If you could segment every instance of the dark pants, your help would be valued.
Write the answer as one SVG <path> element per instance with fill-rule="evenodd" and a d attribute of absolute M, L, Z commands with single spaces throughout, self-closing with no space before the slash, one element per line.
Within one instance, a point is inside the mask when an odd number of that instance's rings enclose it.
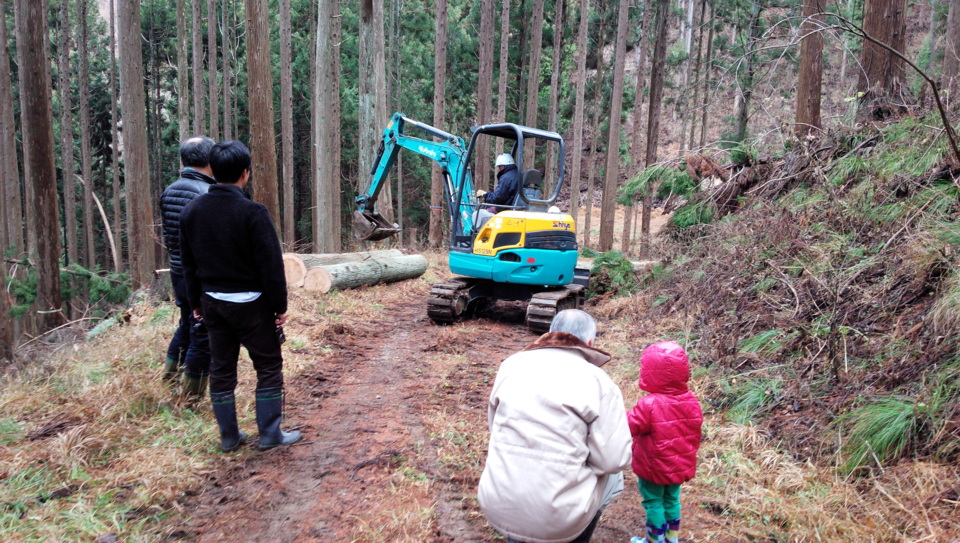
<path fill-rule="evenodd" d="M 589 525 L 587 527 L 578 537 L 568 543 L 588 543 L 591 539 L 602 513 L 602 509 L 596 513 L 596 514 Z M 508 538 L 507 543 L 522 543 L 520 541 Z"/>
<path fill-rule="evenodd" d="M 241 345 L 247 349 L 257 375 L 257 390 L 283 386 L 281 346 L 276 335 L 275 316 L 262 297 L 247 303 L 237 303 L 218 300 L 204 294 L 201 299 L 204 323 L 208 331 L 210 343 L 211 360 L 209 384 L 211 394 L 235 390 L 237 382 L 237 364 Z"/>
<path fill-rule="evenodd" d="M 174 292 L 176 304 L 180 309 L 181 314 L 178 327 L 174 334 L 167 351 L 167 357 L 185 367 L 184 373 L 191 378 L 200 379 L 206 376 L 210 371 L 211 356 L 208 339 L 205 333 L 198 334 L 194 326 L 196 322 L 193 317 L 187 294 L 185 280 L 182 275 L 171 273 L 171 280 Z"/>

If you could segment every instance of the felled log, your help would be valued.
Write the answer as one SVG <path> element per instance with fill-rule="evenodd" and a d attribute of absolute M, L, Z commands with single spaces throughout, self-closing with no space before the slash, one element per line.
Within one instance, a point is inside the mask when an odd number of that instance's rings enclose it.
<path fill-rule="evenodd" d="M 421 255 L 402 255 L 400 256 L 371 258 L 363 261 L 317 266 L 308 269 L 303 284 L 304 289 L 324 293 L 334 290 L 339 290 L 380 283 L 387 283 L 419 277 L 427 270 L 427 260 Z"/>
<path fill-rule="evenodd" d="M 389 249 L 381 250 L 346 253 L 306 254 L 287 253 L 283 254 L 284 271 L 288 287 L 303 287 L 308 271 L 313 267 L 354 262 L 359 262 L 371 259 L 404 256 L 399 249 Z"/>

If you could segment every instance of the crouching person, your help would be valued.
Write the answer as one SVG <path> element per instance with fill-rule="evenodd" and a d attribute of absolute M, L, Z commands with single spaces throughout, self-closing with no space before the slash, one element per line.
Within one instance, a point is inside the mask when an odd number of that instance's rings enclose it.
<path fill-rule="evenodd" d="M 555 316 L 549 332 L 521 351 L 504 360 L 499 368 L 488 405 L 490 436 L 487 459 L 479 484 L 478 495 L 481 508 L 490 524 L 513 542 L 588 542 L 606 505 L 623 490 L 623 472 L 631 460 L 631 441 L 621 391 L 601 367 L 611 358 L 608 354 L 593 347 L 596 331 L 595 319 L 581 310 L 565 310 Z"/>
<path fill-rule="evenodd" d="M 249 181 L 251 160 L 248 148 L 239 141 L 226 141 L 215 144 L 210 153 L 210 165 L 217 184 L 185 207 L 180 218 L 181 253 L 190 302 L 196 318 L 204 323 L 208 332 L 211 353 L 210 396 L 221 437 L 221 449 L 226 452 L 235 450 L 246 441 L 246 434 L 238 428 L 234 391 L 237 384 L 237 367 L 240 345 L 247 349 L 257 375 L 256 398 L 256 416 L 259 432 L 258 449 L 263 450 L 296 442 L 302 437 L 299 431 L 285 432 L 280 429 L 283 404 L 283 383 L 281 343 L 278 332 L 286 321 L 287 293 L 280 243 L 266 207 L 247 198 L 242 189 Z"/>

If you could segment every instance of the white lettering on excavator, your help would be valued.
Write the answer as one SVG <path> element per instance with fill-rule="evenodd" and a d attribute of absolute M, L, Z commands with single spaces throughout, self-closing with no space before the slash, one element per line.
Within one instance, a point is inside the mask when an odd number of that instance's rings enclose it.
<path fill-rule="evenodd" d="M 426 155 L 436 158 L 437 155 L 435 151 L 429 149 L 421 145 L 422 146 L 418 146 L 418 151 Z"/>

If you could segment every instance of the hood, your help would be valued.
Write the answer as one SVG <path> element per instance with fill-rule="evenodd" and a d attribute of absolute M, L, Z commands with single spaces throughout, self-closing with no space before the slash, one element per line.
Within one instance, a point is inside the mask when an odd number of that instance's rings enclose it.
<path fill-rule="evenodd" d="M 672 340 L 653 344 L 646 348 L 641 355 L 641 365 L 639 383 L 639 388 L 652 393 L 675 394 L 681 394 L 688 391 L 687 383 L 690 377 L 688 357 L 682 346 Z"/>
<path fill-rule="evenodd" d="M 517 166 L 515 165 L 506 165 L 504 169 L 504 170 L 497 172 L 497 179 L 498 179 L 509 172 L 518 170 Z"/>
<path fill-rule="evenodd" d="M 599 367 L 603 365 L 611 359 L 611 355 L 601 350 L 589 346 L 575 336 L 571 334 L 563 332 L 548 332 L 522 350 L 529 351 L 537 349 L 550 348 L 559 348 L 567 350 L 575 351 L 579 354 L 587 361 Z"/>

